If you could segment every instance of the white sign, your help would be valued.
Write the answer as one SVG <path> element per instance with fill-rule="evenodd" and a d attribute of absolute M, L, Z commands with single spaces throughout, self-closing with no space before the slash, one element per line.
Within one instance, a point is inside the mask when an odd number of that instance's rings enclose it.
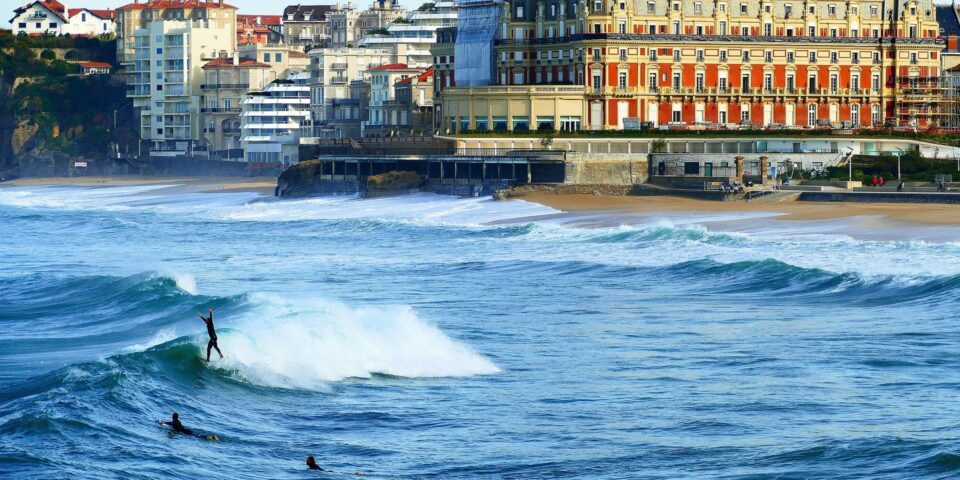
<path fill-rule="evenodd" d="M 83 161 L 77 161 L 74 166 L 76 167 L 74 168 L 85 168 L 88 166 L 87 162 Z"/>

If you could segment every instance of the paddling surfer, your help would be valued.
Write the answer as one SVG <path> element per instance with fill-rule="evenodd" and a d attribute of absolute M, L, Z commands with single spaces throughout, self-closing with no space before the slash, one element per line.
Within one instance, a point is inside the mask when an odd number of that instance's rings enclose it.
<path fill-rule="evenodd" d="M 171 426 L 173 431 L 179 433 L 192 436 L 199 438 L 216 441 L 220 439 L 215 435 L 200 435 L 195 433 L 190 429 L 186 428 L 182 423 L 177 412 L 173 412 L 171 421 L 159 420 L 157 421 L 162 425 L 167 425 Z"/>
<path fill-rule="evenodd" d="M 206 362 L 210 361 L 211 350 L 215 348 L 222 359 L 223 355 L 218 346 L 217 340 L 217 336 L 214 325 L 213 316 L 213 308 L 209 306 L 209 317 L 204 317 L 201 312 L 197 314 L 204 322 L 207 328 L 209 339 L 207 349 L 207 353 Z"/>

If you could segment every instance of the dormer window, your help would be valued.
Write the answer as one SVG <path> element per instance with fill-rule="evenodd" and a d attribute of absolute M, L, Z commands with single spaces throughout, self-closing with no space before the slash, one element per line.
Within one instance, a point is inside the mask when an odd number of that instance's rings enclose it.
<path fill-rule="evenodd" d="M 294 14 L 288 14 L 287 16 L 287 20 L 290 21 L 292 21 L 294 18 Z"/>
<path fill-rule="evenodd" d="M 309 13 L 305 13 L 304 16 L 304 21 L 310 21 L 311 14 Z"/>
<path fill-rule="evenodd" d="M 740 13 L 745 15 L 746 13 L 747 15 L 747 4 L 745 3 L 741 3 L 740 6 Z"/>
<path fill-rule="evenodd" d="M 519 18 L 523 18 L 524 11 L 523 6 L 517 6 L 516 11 L 516 17 Z"/>

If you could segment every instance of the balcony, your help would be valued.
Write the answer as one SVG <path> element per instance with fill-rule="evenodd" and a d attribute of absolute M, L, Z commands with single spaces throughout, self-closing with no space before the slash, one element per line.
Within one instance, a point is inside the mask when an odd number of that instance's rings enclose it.
<path fill-rule="evenodd" d="M 250 85 L 248 83 L 244 83 L 230 84 L 225 83 L 223 84 L 201 84 L 201 90 L 231 89 L 249 89 Z"/>
<path fill-rule="evenodd" d="M 345 70 L 349 67 L 347 63 L 332 63 L 331 65 L 331 69 L 336 70 Z"/>
<path fill-rule="evenodd" d="M 218 107 L 206 107 L 200 109 L 201 113 L 240 113 L 242 108 L 236 107 L 226 108 Z"/>
<path fill-rule="evenodd" d="M 344 84 L 348 83 L 348 79 L 345 77 L 334 77 L 330 79 L 330 83 L 333 84 Z"/>

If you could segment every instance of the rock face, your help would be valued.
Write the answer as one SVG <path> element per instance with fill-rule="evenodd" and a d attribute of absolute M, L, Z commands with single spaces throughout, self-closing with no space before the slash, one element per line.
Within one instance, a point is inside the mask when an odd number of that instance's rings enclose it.
<path fill-rule="evenodd" d="M 367 177 L 365 197 L 373 197 L 412 193 L 418 191 L 423 182 L 421 177 L 417 172 L 403 171 L 393 171 Z"/>

